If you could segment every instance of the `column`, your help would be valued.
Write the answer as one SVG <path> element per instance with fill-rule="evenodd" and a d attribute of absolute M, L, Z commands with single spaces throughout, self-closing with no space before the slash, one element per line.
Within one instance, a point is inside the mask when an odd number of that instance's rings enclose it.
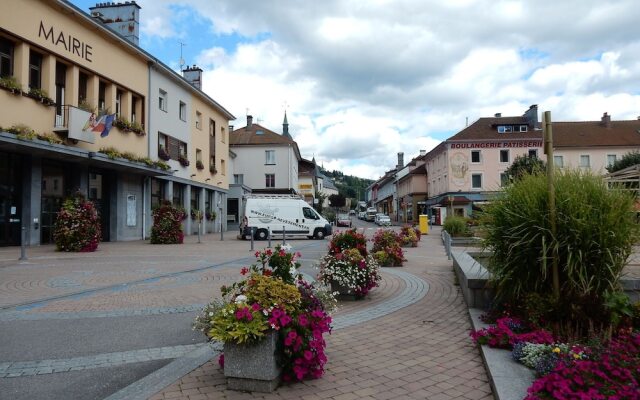
<path fill-rule="evenodd" d="M 65 104 L 72 105 L 77 105 L 78 96 L 79 78 L 79 69 L 77 65 L 68 65 L 66 71 L 65 94 Z"/>
<path fill-rule="evenodd" d="M 106 113 L 110 114 L 115 113 L 116 95 L 117 88 L 115 84 L 111 83 L 106 83 L 105 98 L 105 107 Z"/>
<path fill-rule="evenodd" d="M 207 222 L 206 218 L 205 201 L 205 196 L 207 195 L 206 190 L 205 188 L 201 188 L 200 190 L 198 202 L 198 207 L 202 214 L 203 219 L 202 220 L 200 231 L 201 235 L 206 233 L 206 226 Z"/>
<path fill-rule="evenodd" d="M 184 207 L 187 214 L 187 217 L 185 221 L 185 234 L 190 235 L 193 233 L 192 224 L 194 222 L 191 218 L 191 185 L 185 185 L 184 196 Z"/>
<path fill-rule="evenodd" d="M 121 102 L 121 116 L 129 121 L 131 121 L 132 120 L 131 115 L 132 93 L 129 91 L 124 91 L 122 95 Z"/>
<path fill-rule="evenodd" d="M 99 98 L 99 77 L 95 75 L 89 75 L 87 83 L 87 97 L 86 101 L 89 106 L 97 111 L 98 102 Z"/>
<path fill-rule="evenodd" d="M 55 56 L 49 54 L 43 55 L 41 74 L 41 80 L 42 78 L 41 87 L 46 92 L 50 98 L 55 98 L 55 78 L 56 60 Z"/>
<path fill-rule="evenodd" d="M 22 42 L 16 44 L 14 48 L 14 69 L 13 74 L 16 79 L 21 86 L 21 89 L 26 92 L 30 91 L 29 90 L 29 47 L 26 43 Z"/>

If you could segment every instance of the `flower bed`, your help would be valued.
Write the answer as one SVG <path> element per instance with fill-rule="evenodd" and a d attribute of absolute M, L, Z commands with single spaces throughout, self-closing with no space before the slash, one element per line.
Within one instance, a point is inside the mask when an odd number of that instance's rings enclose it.
<path fill-rule="evenodd" d="M 54 239 L 57 250 L 71 252 L 92 252 L 96 250 L 101 239 L 101 227 L 99 217 L 94 205 L 91 201 L 85 199 L 81 194 L 77 195 L 64 201 L 61 209 L 58 213 L 54 228 Z"/>
<path fill-rule="evenodd" d="M 372 251 L 380 264 L 388 266 L 401 266 L 405 260 L 403 251 L 400 245 L 402 241 L 401 236 L 392 230 L 388 229 L 378 229 L 374 235 Z"/>
<path fill-rule="evenodd" d="M 298 381 L 322 377 L 327 359 L 324 352 L 325 344 L 323 334 L 331 331 L 329 314 L 335 307 L 335 300 L 331 294 L 302 280 L 296 269 L 301 265 L 296 260 L 300 255 L 291 253 L 289 247 L 277 246 L 275 250 L 267 249 L 256 253 L 257 263 L 241 269 L 241 274 L 247 278 L 228 287 L 222 287 L 223 300 L 210 303 L 197 318 L 194 327 L 206 333 L 209 338 L 235 344 L 258 343 L 270 332 L 277 332 L 278 347 L 280 351 L 278 364 L 282 369 L 282 380 L 286 382 Z M 224 355 L 218 361 L 224 367 Z"/>
<path fill-rule="evenodd" d="M 401 228 L 400 239 L 402 246 L 407 247 L 417 247 L 418 242 L 420 238 L 419 229 L 418 231 L 413 227 L 409 225 L 406 225 Z"/>
<path fill-rule="evenodd" d="M 350 229 L 343 232 L 338 232 L 334 234 L 329 245 L 329 254 L 334 255 L 341 253 L 345 250 L 354 248 L 358 250 L 362 256 L 367 256 L 367 240 L 363 234 L 357 232 L 356 229 Z"/>
<path fill-rule="evenodd" d="M 373 256 L 363 256 L 358 249 L 352 248 L 343 251 L 337 254 L 328 254 L 320 260 L 318 280 L 326 285 L 334 285 L 335 288 L 340 287 L 345 288 L 345 295 L 353 295 L 357 298 L 362 298 L 367 295 L 370 290 L 379 285 L 378 283 L 381 279 L 379 272 L 379 265 Z"/>

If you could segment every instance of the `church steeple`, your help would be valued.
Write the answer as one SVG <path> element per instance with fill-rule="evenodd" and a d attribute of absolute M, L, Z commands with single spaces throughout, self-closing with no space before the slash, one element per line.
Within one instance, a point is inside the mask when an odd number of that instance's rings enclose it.
<path fill-rule="evenodd" d="M 289 130 L 288 128 L 289 126 L 287 118 L 286 110 L 285 109 L 283 124 L 283 136 L 284 136 L 292 140 L 293 140 L 291 135 L 289 134 Z"/>

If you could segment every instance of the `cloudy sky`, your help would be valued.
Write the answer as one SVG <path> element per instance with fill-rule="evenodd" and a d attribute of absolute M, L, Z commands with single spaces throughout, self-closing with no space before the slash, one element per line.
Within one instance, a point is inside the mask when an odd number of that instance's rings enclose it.
<path fill-rule="evenodd" d="M 204 68 L 204 90 L 236 116 L 235 127 L 245 126 L 247 111 L 264 126 L 280 133 L 285 107 L 292 134 L 305 158 L 315 157 L 324 167 L 363 177 L 376 178 L 395 165 L 398 152 L 405 152 L 405 162 L 464 128 L 466 119 L 470 122 L 500 112 L 504 115 L 520 115 L 532 104 L 539 104 L 539 111 L 552 111 L 552 120 L 598 120 L 605 110 L 615 119 L 636 119 L 640 114 L 640 6 L 637 0 L 539 0 L 517 1 L 483 0 L 334 0 L 312 1 L 272 0 L 136 0 L 141 7 L 141 46 L 178 71 L 182 41 L 184 62 Z M 96 1 L 72 0 L 74 4 L 87 11 Z"/>

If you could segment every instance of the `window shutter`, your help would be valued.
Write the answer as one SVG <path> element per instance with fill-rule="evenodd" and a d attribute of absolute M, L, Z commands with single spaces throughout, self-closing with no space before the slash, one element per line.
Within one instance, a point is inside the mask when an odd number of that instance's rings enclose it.
<path fill-rule="evenodd" d="M 180 141 L 172 137 L 169 136 L 167 137 L 168 141 L 168 152 L 171 158 L 172 159 L 176 160 L 179 158 L 180 152 Z"/>

